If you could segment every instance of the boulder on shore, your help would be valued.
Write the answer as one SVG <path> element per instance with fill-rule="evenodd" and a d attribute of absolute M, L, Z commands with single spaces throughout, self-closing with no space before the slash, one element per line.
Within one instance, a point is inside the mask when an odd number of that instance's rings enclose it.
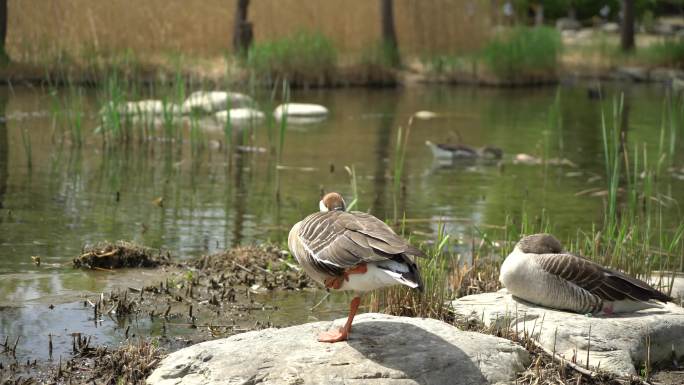
<path fill-rule="evenodd" d="M 186 384 L 363 384 L 371 382 L 376 385 L 403 384 L 502 384 L 514 383 L 518 372 L 525 370 L 530 361 L 528 352 L 521 347 L 507 340 L 489 335 L 462 331 L 439 320 L 401 317 L 370 313 L 357 316 L 349 341 L 332 344 L 317 342 L 316 335 L 321 331 L 340 326 L 344 321 L 310 323 L 281 329 L 268 329 L 241 334 L 188 347 L 171 354 L 163 360 L 146 382 L 151 385 Z"/>
<path fill-rule="evenodd" d="M 516 298 L 509 294 L 505 288 L 497 292 L 466 296 L 451 302 L 457 314 L 481 321 L 486 325 L 517 330 L 519 334 L 526 333 L 547 350 L 559 354 L 585 368 L 588 354 L 590 368 L 621 376 L 635 375 L 649 356 L 652 363 L 661 362 L 668 362 L 684 356 L 684 308 L 670 302 L 662 308 L 654 308 L 611 316 L 591 316 L 578 314 L 537 306 Z"/>

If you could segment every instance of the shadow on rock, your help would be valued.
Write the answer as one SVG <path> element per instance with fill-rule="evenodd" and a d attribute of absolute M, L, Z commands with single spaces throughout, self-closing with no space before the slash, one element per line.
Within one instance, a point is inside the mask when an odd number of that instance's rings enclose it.
<path fill-rule="evenodd" d="M 358 351 L 368 359 L 380 365 L 403 372 L 406 378 L 414 380 L 418 384 L 430 385 L 435 384 L 486 384 L 490 383 L 468 354 L 451 342 L 421 328 L 407 323 L 380 321 L 369 321 L 354 325 L 351 337 L 348 342 L 350 346 Z M 381 376 L 381 373 L 369 373 L 369 378 Z"/>

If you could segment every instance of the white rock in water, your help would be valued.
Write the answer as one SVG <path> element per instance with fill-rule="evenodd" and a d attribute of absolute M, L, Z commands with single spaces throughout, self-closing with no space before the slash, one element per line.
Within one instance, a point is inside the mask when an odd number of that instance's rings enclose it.
<path fill-rule="evenodd" d="M 430 111 L 416 111 L 413 116 L 418 119 L 427 120 L 435 118 L 439 116 L 437 113 Z"/>
<path fill-rule="evenodd" d="M 283 115 L 290 117 L 325 117 L 328 113 L 328 109 L 322 105 L 301 103 L 286 103 L 278 106 L 274 111 L 274 117 L 277 119 L 281 119 Z"/>
<path fill-rule="evenodd" d="M 654 308 L 612 316 L 588 316 L 541 307 L 513 298 L 504 288 L 498 292 L 466 296 L 452 302 L 455 312 L 460 315 L 483 321 L 487 325 L 507 326 L 521 334 L 525 332 L 550 352 L 556 351 L 570 361 L 575 355 L 576 363 L 583 367 L 586 366 L 587 349 L 589 346 L 589 365 L 594 371 L 598 368 L 603 371 L 620 376 L 638 375 L 636 365 L 646 361 L 648 353 L 652 362 L 672 362 L 672 357 L 684 357 L 684 308 L 672 303 L 666 304 L 662 309 Z"/>
<path fill-rule="evenodd" d="M 192 384 L 327 384 L 362 384 L 371 383 L 375 385 L 446 384 L 514 384 L 517 374 L 525 369 L 530 361 L 528 352 L 521 347 L 507 340 L 489 335 L 463 331 L 438 320 L 389 316 L 381 314 L 362 314 L 355 319 L 349 341 L 332 344 L 316 342 L 316 334 L 332 327 L 331 322 L 317 322 L 280 329 L 268 329 L 240 334 L 227 338 L 202 343 L 182 349 L 166 357 L 146 381 L 149 385 Z M 345 321 L 341 319 L 334 322 L 337 327 Z"/>
<path fill-rule="evenodd" d="M 182 113 L 186 114 L 194 111 L 198 111 L 206 113 L 212 113 L 229 108 L 236 108 L 254 105 L 254 101 L 250 96 L 236 92 L 214 91 L 196 91 L 191 94 L 183 103 L 181 107 Z"/>
<path fill-rule="evenodd" d="M 237 108 L 233 109 L 220 111 L 215 114 L 216 119 L 220 121 L 225 123 L 229 118 L 231 123 L 232 124 L 239 125 L 243 124 L 259 122 L 265 120 L 265 114 L 258 110 L 251 108 L 246 107 L 242 108 Z"/>

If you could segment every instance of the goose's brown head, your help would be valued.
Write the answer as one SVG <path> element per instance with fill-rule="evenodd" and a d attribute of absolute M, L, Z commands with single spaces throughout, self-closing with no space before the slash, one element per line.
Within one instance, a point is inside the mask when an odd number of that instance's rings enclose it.
<path fill-rule="evenodd" d="M 346 211 L 346 206 L 345 202 L 343 198 L 340 194 L 335 192 L 331 192 L 323 196 L 323 197 L 319 203 L 319 208 L 321 212 L 336 211 Z"/>
<path fill-rule="evenodd" d="M 558 239 L 549 234 L 541 233 L 539 234 L 535 234 L 524 237 L 517 243 L 516 247 L 525 253 L 542 254 L 562 253 L 562 247 Z"/>

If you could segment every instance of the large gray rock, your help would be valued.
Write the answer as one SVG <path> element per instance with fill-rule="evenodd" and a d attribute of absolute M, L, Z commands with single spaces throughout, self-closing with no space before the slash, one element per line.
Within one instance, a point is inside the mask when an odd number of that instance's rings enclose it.
<path fill-rule="evenodd" d="M 524 370 L 529 363 L 529 352 L 507 340 L 488 335 L 462 331 L 438 320 L 398 317 L 372 313 L 358 316 L 355 320 L 349 341 L 333 344 L 316 342 L 316 334 L 332 327 L 333 322 L 319 322 L 279 329 L 269 329 L 250 332 L 199 344 L 180 350 L 167 356 L 147 380 L 148 384 L 160 385 L 181 384 L 363 384 L 371 382 L 376 385 L 395 384 L 503 384 L 515 382 L 516 373 Z M 345 320 L 334 321 L 335 326 L 340 326 Z"/>
<path fill-rule="evenodd" d="M 622 376 L 638 374 L 635 365 L 639 366 L 646 361 L 649 354 L 652 362 L 670 361 L 673 356 L 678 357 L 684 355 L 684 308 L 671 303 L 660 309 L 656 308 L 644 310 L 635 313 L 610 316 L 594 317 L 555 310 L 536 306 L 513 297 L 503 288 L 500 292 L 467 296 L 451 302 L 457 314 L 482 320 L 486 325 L 494 325 L 498 327 L 508 327 L 521 333 L 525 331 L 549 351 L 559 353 L 569 360 L 575 359 L 582 367 L 586 365 L 587 350 L 589 350 L 589 366 Z"/>

